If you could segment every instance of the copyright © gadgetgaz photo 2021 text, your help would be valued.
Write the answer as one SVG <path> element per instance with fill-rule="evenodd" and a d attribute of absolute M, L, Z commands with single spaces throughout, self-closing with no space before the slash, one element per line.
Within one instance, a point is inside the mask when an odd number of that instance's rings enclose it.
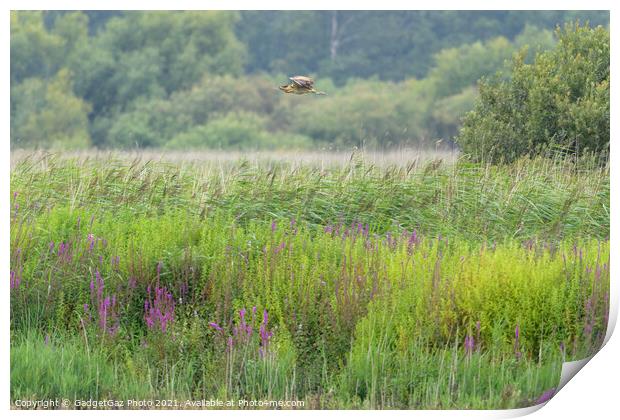
<path fill-rule="evenodd" d="M 48 399 L 36 400 L 18 399 L 13 401 L 12 409 L 75 409 L 146 409 L 169 408 L 175 409 L 226 408 L 272 408 L 276 409 L 287 408 L 304 408 L 304 401 L 292 400 L 222 400 L 218 399 L 186 400 L 165 399 L 145 400 L 80 400 L 60 399 Z"/>

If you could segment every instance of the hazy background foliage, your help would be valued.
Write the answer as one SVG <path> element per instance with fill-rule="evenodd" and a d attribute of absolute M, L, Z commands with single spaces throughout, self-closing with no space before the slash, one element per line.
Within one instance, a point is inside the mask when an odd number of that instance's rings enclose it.
<path fill-rule="evenodd" d="M 532 135 L 553 137 L 567 117 L 575 129 L 566 133 L 567 144 L 577 137 L 608 137 L 604 122 L 606 86 L 598 68 L 591 69 L 588 52 L 580 63 L 559 64 L 561 51 L 570 55 L 570 47 L 542 55 L 541 64 L 528 71 L 537 54 L 554 48 L 558 41 L 554 28 L 576 20 L 609 28 L 608 11 L 488 11 L 244 11 L 138 12 L 96 11 L 80 12 L 48 11 L 11 12 L 11 148 L 139 148 L 150 147 L 174 149 L 208 148 L 222 149 L 329 148 L 414 146 L 433 147 L 440 138 L 452 147 L 464 114 L 473 108 L 478 94 L 477 79 L 503 70 L 503 81 L 512 74 L 511 59 L 519 51 L 515 77 L 570 96 L 560 99 L 562 110 L 552 122 L 545 119 L 509 137 L 499 129 L 495 135 L 528 148 L 533 144 Z M 309 74 L 317 79 L 317 86 L 330 94 L 324 97 L 301 97 L 281 94 L 276 88 L 294 74 Z M 593 79 L 598 83 L 582 102 L 576 101 L 574 84 Z M 598 29 L 592 44 L 579 44 L 579 38 L 567 42 L 595 49 L 608 35 L 607 29 Z M 478 130 L 489 128 L 492 113 L 467 120 Z M 485 82 L 482 86 L 483 95 L 505 96 L 504 88 Z M 575 77 L 550 86 L 548 78 L 569 70 Z M 506 99 L 512 107 L 520 98 Z M 532 103 L 527 112 L 537 112 Z M 543 95 L 539 104 L 547 105 Z"/>

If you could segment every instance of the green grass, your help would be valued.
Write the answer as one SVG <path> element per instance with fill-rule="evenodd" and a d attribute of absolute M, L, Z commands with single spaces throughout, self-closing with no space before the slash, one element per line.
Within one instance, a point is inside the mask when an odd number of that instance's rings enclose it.
<path fill-rule="evenodd" d="M 381 232 L 397 228 L 418 229 L 428 234 L 463 235 L 470 239 L 491 241 L 508 237 L 529 239 L 534 236 L 542 236 L 546 239 L 580 236 L 603 238 L 609 236 L 609 169 L 586 162 L 575 163 L 568 160 L 525 159 L 509 166 L 474 165 L 462 160 L 453 165 L 442 164 L 440 160 L 404 162 L 380 168 L 363 160 L 363 154 L 354 154 L 346 165 L 325 166 L 318 162 L 302 165 L 267 160 L 252 163 L 248 161 L 175 164 L 158 161 L 124 160 L 120 157 L 94 161 L 66 160 L 57 155 L 27 156 L 13 166 L 10 189 L 22 193 L 21 203 L 39 208 L 63 205 L 72 211 L 88 209 L 91 214 L 112 214 L 117 211 L 129 210 L 137 215 L 160 215 L 175 209 L 203 219 L 215 211 L 225 211 L 243 224 L 249 220 L 296 219 L 316 226 L 341 221 L 347 225 L 354 221 L 370 224 L 374 231 Z"/>
<path fill-rule="evenodd" d="M 98 400 L 120 398 L 124 394 L 148 396 L 147 385 L 136 377 L 129 377 L 123 373 L 123 369 L 108 360 L 104 352 L 98 349 L 90 349 L 78 335 L 50 335 L 46 337 L 34 331 L 26 331 L 12 340 L 11 353 L 11 392 L 16 398 L 37 400 L 61 398 Z"/>
<path fill-rule="evenodd" d="M 355 155 L 347 165 L 328 167 L 268 162 L 199 164 L 106 160 L 81 162 L 48 156 L 43 162 L 23 159 L 12 169 L 11 270 L 20 283 L 11 289 L 11 398 L 97 398 L 260 399 L 304 400 L 306 408 L 504 408 L 530 405 L 558 383 L 562 361 L 581 358 L 597 350 L 606 331 L 609 294 L 609 169 L 565 160 L 525 160 L 503 167 L 434 162 L 375 167 Z M 157 289 L 171 294 L 175 317 L 164 332 L 145 323 L 145 302 Z M 266 341 L 258 332 L 263 326 L 274 335 Z M 215 322 L 224 329 L 220 332 L 208 324 Z M 238 331 L 252 326 L 246 337 Z M 466 337 L 475 343 L 466 349 Z"/>

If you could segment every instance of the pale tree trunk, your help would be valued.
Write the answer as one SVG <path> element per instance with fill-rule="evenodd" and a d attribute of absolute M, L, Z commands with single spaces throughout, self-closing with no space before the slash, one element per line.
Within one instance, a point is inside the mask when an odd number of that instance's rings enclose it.
<path fill-rule="evenodd" d="M 339 39 L 338 26 L 338 11 L 333 11 L 331 19 L 331 26 L 330 49 L 330 57 L 333 62 L 336 59 L 338 51 L 339 43 L 340 43 Z"/>
<path fill-rule="evenodd" d="M 356 17 L 356 12 L 351 13 L 343 19 L 342 15 L 343 14 L 337 11 L 333 11 L 331 15 L 330 53 L 330 58 L 333 62 L 337 58 L 340 47 L 357 38 L 356 33 L 349 33 L 348 36 L 346 31 L 351 22 L 355 21 Z"/>

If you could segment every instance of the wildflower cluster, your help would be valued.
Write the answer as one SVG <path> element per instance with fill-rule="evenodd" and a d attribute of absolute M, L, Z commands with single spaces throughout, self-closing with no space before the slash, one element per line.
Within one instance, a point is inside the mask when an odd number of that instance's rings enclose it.
<path fill-rule="evenodd" d="M 144 307 L 145 311 L 144 319 L 150 331 L 156 329 L 165 334 L 174 320 L 175 302 L 171 292 L 170 292 L 164 287 L 156 285 L 153 294 L 150 286 L 147 287 L 147 291 L 148 297 L 145 301 Z"/>
<path fill-rule="evenodd" d="M 160 286 L 160 278 L 162 266 L 160 261 L 157 266 L 156 284 L 153 292 L 150 285 L 147 288 L 147 298 L 144 304 L 144 319 L 149 330 L 161 330 L 162 333 L 166 333 L 169 329 L 170 324 L 174 321 L 175 301 L 171 292 L 164 287 Z"/>
<path fill-rule="evenodd" d="M 243 308 L 239 311 L 239 322 L 232 327 L 232 334 L 226 334 L 225 329 L 215 322 L 210 322 L 209 326 L 226 338 L 226 342 L 227 352 L 230 352 L 237 347 L 249 345 L 257 341 L 252 337 L 257 337 L 259 349 L 258 350 L 260 356 L 264 357 L 268 354 L 270 341 L 273 336 L 273 331 L 268 330 L 268 323 L 269 319 L 267 310 L 263 310 L 263 316 L 258 331 L 258 336 L 254 335 L 255 331 L 250 322 L 249 324 L 246 318 L 247 309 Z M 256 305 L 252 309 L 251 323 L 255 318 L 257 310 Z"/>
<path fill-rule="evenodd" d="M 95 321 L 102 333 L 113 336 L 117 333 L 119 326 L 118 303 L 115 295 L 105 295 L 104 292 L 105 283 L 98 269 L 96 270 L 94 278 L 90 281 L 90 296 L 91 306 L 85 303 L 83 307 L 85 312 L 88 316 L 88 321 Z M 97 311 L 93 310 L 94 307 Z"/>

